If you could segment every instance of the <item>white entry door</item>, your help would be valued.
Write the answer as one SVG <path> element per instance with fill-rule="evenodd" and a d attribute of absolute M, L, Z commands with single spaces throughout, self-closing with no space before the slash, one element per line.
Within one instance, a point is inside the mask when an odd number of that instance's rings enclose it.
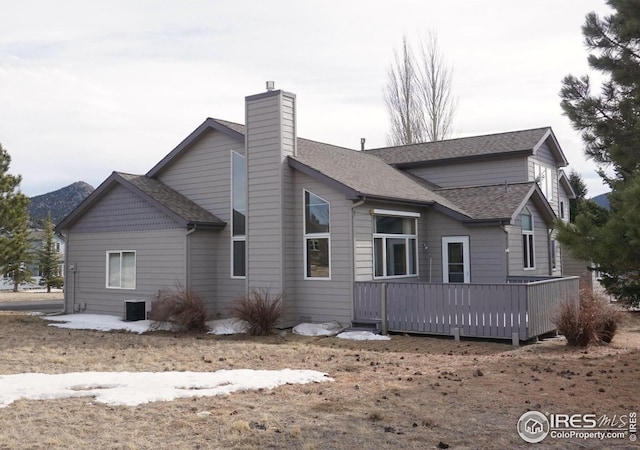
<path fill-rule="evenodd" d="M 442 248 L 443 280 L 444 283 L 470 283 L 469 247 L 469 236 L 452 236 L 442 238 Z"/>

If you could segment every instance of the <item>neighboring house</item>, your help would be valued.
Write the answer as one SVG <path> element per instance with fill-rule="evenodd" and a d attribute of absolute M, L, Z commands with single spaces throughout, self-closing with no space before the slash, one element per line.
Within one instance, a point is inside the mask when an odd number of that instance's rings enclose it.
<path fill-rule="evenodd" d="M 275 294 L 283 293 L 290 322 L 335 320 L 347 324 L 354 319 L 354 287 L 357 283 L 408 281 L 439 283 L 504 283 L 562 275 L 561 253 L 552 236 L 553 220 L 558 216 L 569 216 L 569 199 L 573 195 L 560 169 L 568 164 L 551 128 L 545 128 L 364 151 L 357 151 L 299 138 L 296 134 L 295 94 L 277 90 L 246 97 L 246 126 L 209 118 L 144 176 L 115 172 L 55 228 L 67 238 L 66 310 L 122 315 L 126 299 L 152 300 L 159 289 L 176 283 L 193 288 L 202 295 L 211 311 L 225 316 L 231 301 L 254 289 L 268 289 Z"/>
<path fill-rule="evenodd" d="M 23 284 L 19 287 L 28 289 L 40 287 L 39 283 L 42 275 L 37 260 L 38 252 L 43 248 L 44 234 L 44 230 L 34 229 L 30 229 L 28 237 L 31 242 L 31 253 L 36 256 L 34 261 L 26 264 L 26 267 L 32 275 L 32 282 Z M 55 250 L 58 255 L 59 266 L 58 264 L 60 276 L 64 276 L 65 246 L 65 239 L 60 235 L 54 232 L 54 242 Z M 6 290 L 13 289 L 13 282 L 9 274 L 4 274 L 0 279 L 0 290 Z"/>

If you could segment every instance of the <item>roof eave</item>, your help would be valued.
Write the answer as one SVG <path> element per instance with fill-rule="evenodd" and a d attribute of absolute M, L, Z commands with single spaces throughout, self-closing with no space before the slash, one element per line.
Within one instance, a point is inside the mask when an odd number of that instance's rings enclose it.
<path fill-rule="evenodd" d="M 517 207 L 512 216 L 512 220 L 515 220 L 531 198 L 536 206 L 541 212 L 547 224 L 552 224 L 557 217 L 555 213 L 544 195 L 536 183 L 534 183 L 531 188 L 518 207 Z"/>
<path fill-rule="evenodd" d="M 84 213 L 87 210 L 97 202 L 111 186 L 116 179 L 117 175 L 115 171 L 104 181 L 63 219 L 58 223 L 53 230 L 61 234 L 77 221 Z"/>
<path fill-rule="evenodd" d="M 568 161 L 561 148 L 551 128 L 549 127 L 543 136 L 534 148 L 534 152 L 544 143 L 547 141 L 550 141 L 551 145 L 549 145 L 551 151 L 559 167 L 564 167 L 568 166 Z"/>

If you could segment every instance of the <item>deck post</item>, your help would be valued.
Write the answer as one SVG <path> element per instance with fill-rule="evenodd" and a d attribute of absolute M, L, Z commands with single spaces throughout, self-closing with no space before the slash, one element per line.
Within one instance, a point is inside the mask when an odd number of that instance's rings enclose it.
<path fill-rule="evenodd" d="M 381 332 L 384 336 L 388 334 L 387 318 L 387 284 L 382 282 L 381 291 Z"/>
<path fill-rule="evenodd" d="M 517 346 L 519 346 L 519 335 L 517 332 L 513 332 L 515 333 L 512 333 L 512 345 Z"/>
<path fill-rule="evenodd" d="M 452 327 L 451 329 L 453 333 L 454 339 L 456 341 L 460 341 L 460 328 L 456 327 Z"/>

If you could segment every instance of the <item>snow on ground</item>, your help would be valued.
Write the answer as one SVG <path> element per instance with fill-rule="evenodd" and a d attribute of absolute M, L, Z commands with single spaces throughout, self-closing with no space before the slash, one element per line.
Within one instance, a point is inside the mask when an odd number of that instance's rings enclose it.
<path fill-rule="evenodd" d="M 121 330 L 139 333 L 143 333 L 149 330 L 151 323 L 149 320 L 134 321 L 127 322 L 115 316 L 91 314 L 69 314 L 67 315 L 58 315 L 44 317 L 47 320 L 63 323 L 54 323 L 49 325 L 55 327 L 73 329 L 86 329 L 102 331 Z"/>
<path fill-rule="evenodd" d="M 146 320 L 127 322 L 115 316 L 90 314 L 70 314 L 64 315 L 45 316 L 44 319 L 61 323 L 53 323 L 49 326 L 72 329 L 86 329 L 102 331 L 120 330 L 141 333 L 150 331 L 151 321 Z M 392 338 L 365 331 L 340 332 L 345 328 L 335 321 L 320 324 L 302 323 L 292 329 L 293 333 L 306 336 L 335 336 L 341 339 L 362 340 L 388 340 Z M 222 335 L 246 333 L 248 326 L 247 322 L 234 318 L 229 319 L 215 320 L 207 322 L 211 334 Z M 161 327 L 158 329 L 170 329 L 170 327 Z"/>
<path fill-rule="evenodd" d="M 391 340 L 391 337 L 377 334 L 373 333 L 369 331 L 350 331 L 348 332 L 342 332 L 335 337 L 342 339 L 357 340 Z"/>
<path fill-rule="evenodd" d="M 230 318 L 228 319 L 224 319 L 208 321 L 206 323 L 209 328 L 209 334 L 222 335 L 239 334 L 246 333 L 249 327 L 249 323 L 243 320 L 235 318 Z"/>
<path fill-rule="evenodd" d="M 133 373 L 125 372 L 83 372 L 51 375 L 47 374 L 33 373 L 0 376 L 0 407 L 4 407 L 21 398 L 44 399 L 91 396 L 101 403 L 132 406 L 155 401 L 167 401 L 180 398 L 221 395 L 243 390 L 271 389 L 284 384 L 303 384 L 313 382 L 333 381 L 328 375 L 317 371 L 284 369 L 276 371 L 241 369 L 202 373 L 192 372 Z M 69 314 L 44 317 L 53 322 L 50 326 L 73 329 L 89 329 L 101 331 L 122 330 L 138 333 L 149 332 L 152 321 L 147 320 L 127 322 L 115 316 L 88 314 Z M 339 332 L 345 328 L 335 321 L 321 324 L 302 323 L 293 328 L 293 333 L 308 336 L 335 336 L 342 339 L 363 340 L 388 340 L 392 338 L 365 331 Z M 248 324 L 241 320 L 232 318 L 207 322 L 212 334 L 233 334 L 246 332 Z"/>
<path fill-rule="evenodd" d="M 112 405 L 134 406 L 155 401 L 170 401 L 174 399 L 222 395 L 240 391 L 264 389 L 272 389 L 285 384 L 302 384 L 333 381 L 327 374 L 311 370 L 258 370 L 240 369 L 201 373 L 197 372 L 80 372 L 61 374 L 23 373 L 25 374 L 0 375 L 0 407 L 5 407 L 20 399 L 34 399 L 38 400 L 77 397 L 94 397 L 97 402 Z"/>
<path fill-rule="evenodd" d="M 307 323 L 303 323 L 296 325 L 291 331 L 295 334 L 306 336 L 332 336 L 337 334 L 345 328 L 336 321 L 332 321 L 325 323 L 317 324 Z"/>

